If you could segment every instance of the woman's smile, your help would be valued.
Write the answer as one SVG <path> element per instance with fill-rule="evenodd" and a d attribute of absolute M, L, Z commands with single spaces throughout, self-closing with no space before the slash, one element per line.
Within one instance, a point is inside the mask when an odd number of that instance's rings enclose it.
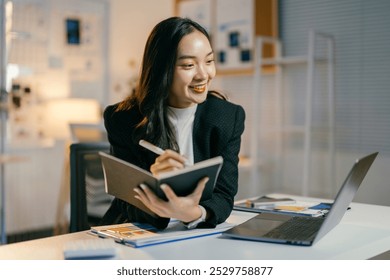
<path fill-rule="evenodd" d="M 204 85 L 200 85 L 190 86 L 190 90 L 191 88 L 194 92 L 198 93 L 202 93 L 205 92 L 206 88 L 206 84 L 202 84 Z"/>

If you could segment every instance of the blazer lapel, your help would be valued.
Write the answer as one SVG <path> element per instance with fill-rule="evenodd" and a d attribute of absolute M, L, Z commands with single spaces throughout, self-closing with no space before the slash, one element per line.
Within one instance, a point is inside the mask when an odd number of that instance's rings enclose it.
<path fill-rule="evenodd" d="M 201 127 L 200 126 L 204 110 L 205 110 L 205 104 L 207 100 L 206 101 L 200 104 L 198 104 L 197 109 L 195 113 L 195 116 L 193 128 L 193 143 L 194 159 L 194 163 L 204 160 L 204 155 L 202 155 L 201 150 L 202 152 L 201 146 L 205 144 L 205 140 L 204 138 L 208 136 L 206 135 L 202 135 Z"/>

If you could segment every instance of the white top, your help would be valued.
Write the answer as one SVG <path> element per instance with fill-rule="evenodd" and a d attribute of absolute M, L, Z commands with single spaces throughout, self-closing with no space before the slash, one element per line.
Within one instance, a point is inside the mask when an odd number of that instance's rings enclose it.
<path fill-rule="evenodd" d="M 180 153 L 188 159 L 189 164 L 194 164 L 193 143 L 192 133 L 193 131 L 193 126 L 197 105 L 186 108 L 180 108 L 168 107 L 168 119 L 172 128 L 175 132 L 176 140 L 178 144 L 180 149 Z"/>

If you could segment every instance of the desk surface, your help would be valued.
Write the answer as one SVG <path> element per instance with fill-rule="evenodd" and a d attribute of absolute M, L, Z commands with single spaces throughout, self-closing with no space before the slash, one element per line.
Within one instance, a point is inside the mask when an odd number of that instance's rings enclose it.
<path fill-rule="evenodd" d="M 340 223 L 324 237 L 312 246 L 305 247 L 230 239 L 223 237 L 219 234 L 215 235 L 136 249 L 115 243 L 119 250 L 119 258 L 124 259 L 135 259 L 139 260 L 146 259 L 169 260 L 175 259 L 188 260 L 195 260 L 214 259 L 219 260 L 228 259 L 253 260 L 257 259 L 278 260 L 294 259 L 301 260 L 329 260 L 333 259 L 348 260 L 368 259 L 386 251 L 390 250 L 390 207 L 357 203 L 351 203 L 351 209 L 345 215 Z M 0 259 L 34 259 L 38 260 L 63 259 L 63 245 L 69 241 L 96 238 L 84 232 L 80 232 L 0 246 Z M 234 211 L 227 221 L 237 224 L 249 219 L 256 214 Z M 302 201 L 302 197 L 292 197 Z"/>

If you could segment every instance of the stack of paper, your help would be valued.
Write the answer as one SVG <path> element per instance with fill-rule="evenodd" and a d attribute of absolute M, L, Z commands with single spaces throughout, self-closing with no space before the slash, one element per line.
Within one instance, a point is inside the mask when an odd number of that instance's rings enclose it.
<path fill-rule="evenodd" d="M 91 229 L 91 233 L 95 234 L 101 237 L 112 238 L 117 242 L 137 248 L 147 246 L 164 243 L 194 238 L 211 235 L 218 234 L 234 226 L 234 224 L 228 223 L 226 222 L 219 225 L 215 228 L 197 229 L 188 229 L 179 221 L 175 220 L 170 222 L 167 228 L 163 230 L 158 230 L 150 225 L 131 223 L 127 223 L 114 225 L 93 227 Z"/>
<path fill-rule="evenodd" d="M 309 202 L 301 201 L 296 201 L 292 199 L 288 198 L 280 198 L 276 199 L 268 196 L 264 196 L 262 197 L 256 198 L 243 202 L 239 202 L 234 205 L 234 209 L 242 211 L 259 213 L 266 212 L 279 213 L 295 215 L 317 217 L 325 215 L 329 210 L 332 204 L 328 203 Z"/>

